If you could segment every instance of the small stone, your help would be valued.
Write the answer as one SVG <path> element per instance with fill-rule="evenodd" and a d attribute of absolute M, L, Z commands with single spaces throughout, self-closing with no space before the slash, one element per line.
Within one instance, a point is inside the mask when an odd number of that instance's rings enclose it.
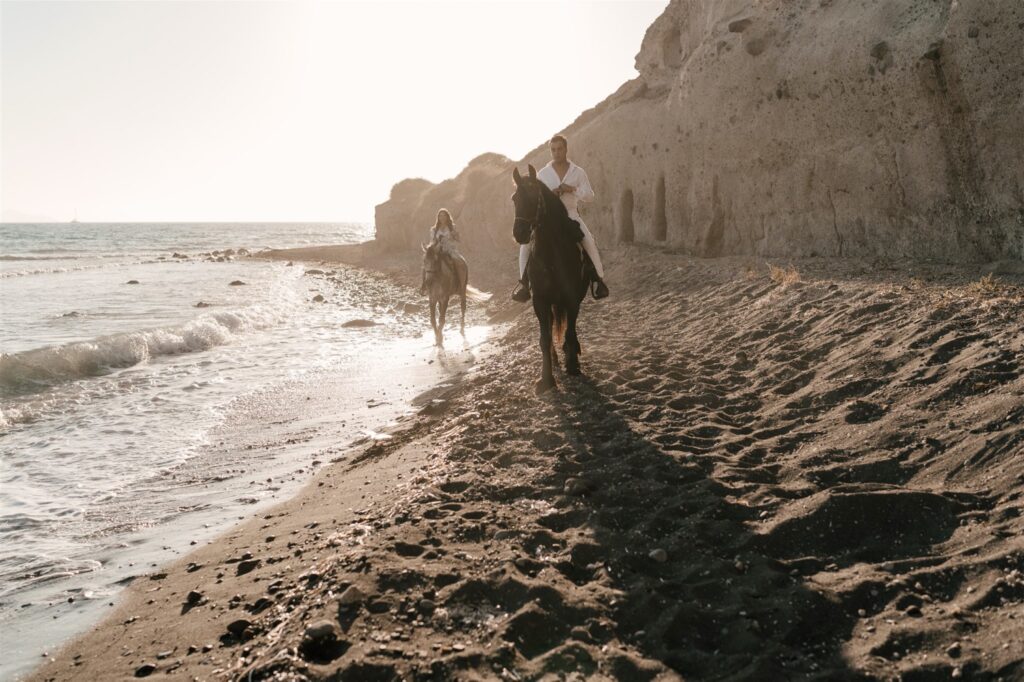
<path fill-rule="evenodd" d="M 664 549 L 658 548 L 653 550 L 648 554 L 649 558 L 658 563 L 665 563 L 668 557 L 667 553 Z"/>
<path fill-rule="evenodd" d="M 962 651 L 962 647 L 960 642 L 953 642 L 946 650 L 946 654 L 952 658 L 957 658 L 961 655 Z"/>
<path fill-rule="evenodd" d="M 859 617 L 865 617 L 867 614 L 866 610 L 862 608 L 861 608 L 857 610 L 857 613 Z"/>
<path fill-rule="evenodd" d="M 239 280 L 235 280 L 231 282 L 230 281 L 230 286 L 241 286 L 247 284 L 243 281 Z"/>
<path fill-rule="evenodd" d="M 321 620 L 308 625 L 305 631 L 304 636 L 306 640 L 317 642 L 323 642 L 337 639 L 337 628 L 333 622 L 326 620 Z"/>
<path fill-rule="evenodd" d="M 166 651 L 160 652 L 156 654 L 156 658 L 160 661 L 169 657 L 173 654 L 173 650 L 168 650 Z"/>
<path fill-rule="evenodd" d="M 156 669 L 156 665 L 151 663 L 144 663 L 135 670 L 134 675 L 136 677 L 146 677 L 152 674 Z"/>
<path fill-rule="evenodd" d="M 433 614 L 436 608 L 436 605 L 434 601 L 430 599 L 424 598 L 419 601 L 417 605 L 417 609 L 422 613 L 426 615 L 430 615 Z"/>
<path fill-rule="evenodd" d="M 245 630 L 251 626 L 251 622 L 244 619 L 240 619 L 231 622 L 227 627 L 227 631 L 235 637 L 241 637 Z"/>
<path fill-rule="evenodd" d="M 207 644 L 202 647 L 201 651 L 204 653 L 208 653 L 214 649 L 212 648 L 214 648 L 212 644 Z"/>
<path fill-rule="evenodd" d="M 136 285 L 140 283 L 138 280 L 133 279 L 127 281 L 126 284 L 132 285 Z"/>
<path fill-rule="evenodd" d="M 963 673 L 962 668 L 958 666 L 958 667 L 954 668 L 950 676 L 954 679 L 959 679 L 963 677 Z"/>
<path fill-rule="evenodd" d="M 905 609 L 905 614 L 912 617 L 919 617 L 923 614 L 919 605 L 912 604 Z"/>
<path fill-rule="evenodd" d="M 321 294 L 317 294 L 317 295 L 313 297 L 312 301 L 315 302 L 321 303 L 325 301 L 325 297 Z"/>
<path fill-rule="evenodd" d="M 354 585 L 350 585 L 341 595 L 338 600 L 338 603 L 343 606 L 358 605 L 364 600 L 366 596 L 364 592 Z"/>
<path fill-rule="evenodd" d="M 193 645 L 190 645 L 187 650 L 187 655 L 191 655 L 197 653 L 199 650 L 199 648 Z"/>
<path fill-rule="evenodd" d="M 238 562 L 236 574 L 240 576 L 250 572 L 260 565 L 261 561 L 260 559 L 249 559 Z"/>
<path fill-rule="evenodd" d="M 193 590 L 188 593 L 186 600 L 186 604 L 190 606 L 194 606 L 200 602 L 203 598 L 203 595 L 200 591 Z"/>

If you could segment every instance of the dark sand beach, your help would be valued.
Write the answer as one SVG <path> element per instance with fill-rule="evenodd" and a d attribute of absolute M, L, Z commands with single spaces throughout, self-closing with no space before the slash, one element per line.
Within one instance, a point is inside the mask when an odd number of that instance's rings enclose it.
<path fill-rule="evenodd" d="M 1024 674 L 1024 498 L 1024 278 L 1008 271 L 990 277 L 982 267 L 818 259 L 775 268 L 755 259 L 693 259 L 638 246 L 610 252 L 612 298 L 585 304 L 580 323 L 584 377 L 558 375 L 559 390 L 537 398 L 532 390 L 540 364 L 533 313 L 504 302 L 510 264 L 473 262 L 476 284 L 497 294 L 480 312 L 513 322 L 491 355 L 417 401 L 418 413 L 400 422 L 388 439 L 364 443 L 321 471 L 300 494 L 170 565 L 133 580 L 112 616 L 55 654 L 30 679 L 121 679 L 132 677 L 251 680 L 530 679 L 1020 679 Z M 313 263 L 337 259 L 394 274 L 410 289 L 418 277 L 414 256 L 395 257 L 367 246 L 269 254 Z"/>

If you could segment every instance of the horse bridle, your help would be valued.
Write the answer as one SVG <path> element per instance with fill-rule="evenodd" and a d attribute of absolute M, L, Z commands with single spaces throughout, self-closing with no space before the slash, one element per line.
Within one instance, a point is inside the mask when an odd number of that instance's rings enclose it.
<path fill-rule="evenodd" d="M 524 222 L 528 223 L 532 235 L 545 212 L 545 205 L 543 193 L 538 192 L 538 200 L 536 213 L 532 221 L 528 218 L 517 216 L 514 219 L 514 226 L 520 222 Z"/>
<path fill-rule="evenodd" d="M 424 274 L 429 278 L 443 271 L 446 265 L 441 261 L 443 260 L 440 252 L 436 252 L 426 260 L 430 263 L 430 267 L 424 266 Z"/>

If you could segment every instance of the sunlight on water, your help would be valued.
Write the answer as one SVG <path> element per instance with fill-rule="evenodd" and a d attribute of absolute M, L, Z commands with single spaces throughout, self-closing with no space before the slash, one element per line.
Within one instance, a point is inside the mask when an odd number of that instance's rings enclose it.
<path fill-rule="evenodd" d="M 96 229 L 77 248 L 46 254 L 42 242 L 67 238 L 63 225 L 33 241 L 31 228 L 3 226 L 3 260 L 0 264 L 5 309 L 0 328 L 0 613 L 6 646 L 17 652 L 0 665 L 0 678 L 37 661 L 40 647 L 50 646 L 99 615 L 104 597 L 117 592 L 117 582 L 188 549 L 190 542 L 207 540 L 226 525 L 279 499 L 314 474 L 310 462 L 339 456 L 345 443 L 363 438 L 388 439 L 385 429 L 412 412 L 411 401 L 420 391 L 471 369 L 486 347 L 490 327 L 471 324 L 463 337 L 450 316 L 443 349 L 435 347 L 426 316 L 402 300 L 411 294 L 359 271 L 336 267 L 311 277 L 300 264 L 218 257 L 204 253 L 289 238 L 266 233 L 209 236 L 203 229 L 156 235 L 157 247 L 127 238 L 124 228 Z M 350 320 L 373 320 L 372 326 L 346 328 Z"/>

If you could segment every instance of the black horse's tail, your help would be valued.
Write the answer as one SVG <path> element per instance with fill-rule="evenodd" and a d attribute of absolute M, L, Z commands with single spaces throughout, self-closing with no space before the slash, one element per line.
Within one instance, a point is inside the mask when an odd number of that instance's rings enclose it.
<path fill-rule="evenodd" d="M 552 334 L 553 344 L 560 345 L 564 340 L 564 335 L 567 324 L 567 312 L 563 306 L 559 304 L 551 304 L 552 320 Z"/>

